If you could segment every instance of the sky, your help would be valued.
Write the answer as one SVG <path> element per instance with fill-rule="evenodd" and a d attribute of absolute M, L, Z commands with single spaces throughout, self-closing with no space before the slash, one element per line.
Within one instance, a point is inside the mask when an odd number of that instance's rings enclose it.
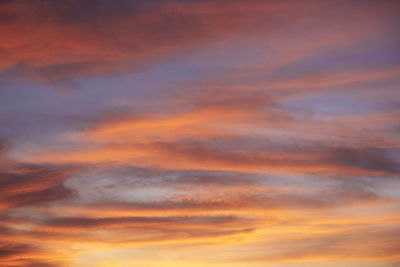
<path fill-rule="evenodd" d="M 400 4 L 395 0 L 96 0 L 1 0 L 0 5 L 0 266 L 13 267 L 356 267 L 400 267 Z"/>

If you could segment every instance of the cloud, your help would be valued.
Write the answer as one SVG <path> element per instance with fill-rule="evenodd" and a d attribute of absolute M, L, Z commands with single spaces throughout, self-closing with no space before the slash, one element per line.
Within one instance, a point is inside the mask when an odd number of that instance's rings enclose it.
<path fill-rule="evenodd" d="M 329 1 L 151 0 L 81 1 L 16 0 L 0 2 L 0 80 L 3 89 L 0 107 L 0 266 L 182 266 L 251 265 L 342 266 L 398 262 L 398 220 L 400 157 L 398 100 L 396 96 L 399 70 L 395 32 L 399 5 L 393 1 Z M 63 85 L 79 86 L 81 90 L 61 91 L 53 89 Z"/>
<path fill-rule="evenodd" d="M 333 150 L 329 158 L 335 163 L 342 166 L 346 166 L 375 171 L 381 171 L 388 174 L 400 174 L 400 168 L 399 159 L 394 157 L 390 156 L 390 152 L 393 152 L 393 149 L 361 148 L 338 148 Z M 395 149 L 398 155 L 400 151 L 399 149 Z"/>
<path fill-rule="evenodd" d="M 44 251 L 38 247 L 26 244 L 14 243 L 4 243 L 0 242 L 0 264 L 7 264 L 3 266 L 18 267 L 56 267 L 61 265 L 53 263 L 47 261 L 43 261 L 36 259 L 39 255 L 39 259 L 42 256 Z"/>
<path fill-rule="evenodd" d="M 7 70 L 26 78 L 32 78 L 54 83 L 71 78 L 95 75 L 105 73 L 111 74 L 135 71 L 149 64 L 171 56 L 182 55 L 197 48 L 206 46 L 211 42 L 233 38 L 245 32 L 252 38 L 261 43 L 269 42 L 274 52 L 286 47 L 286 59 L 272 59 L 279 65 L 313 54 L 318 50 L 322 52 L 332 48 L 332 43 L 345 46 L 382 30 L 384 26 L 379 17 L 395 8 L 388 4 L 378 6 L 366 5 L 360 10 L 350 6 L 351 13 L 342 6 L 333 7 L 315 1 L 291 2 L 250 0 L 244 4 L 239 1 L 164 1 L 160 0 L 148 1 L 134 1 L 118 0 L 111 5 L 105 1 L 63 1 L 56 4 L 47 0 L 35 1 L 18 0 L 2 2 L 0 7 L 3 27 L 1 32 L 3 39 L 0 55 L 3 59 L 0 69 Z M 281 40 L 277 36 L 281 31 L 285 32 L 294 25 L 318 27 L 318 23 L 331 31 L 330 35 L 316 31 L 303 32 L 296 40 L 289 40 L 298 42 L 295 47 L 287 47 L 288 40 Z M 365 13 L 371 13 L 369 24 L 370 28 L 364 25 Z M 342 16 L 343 24 L 331 23 L 336 20 L 336 16 Z M 332 12 L 326 12 L 328 6 Z M 290 34 L 289 38 L 294 34 L 289 30 Z M 348 27 L 343 26 L 347 21 Z"/>
<path fill-rule="evenodd" d="M 81 228 L 86 230 L 93 229 L 101 229 L 126 227 L 135 226 L 139 226 L 149 228 L 166 226 L 174 228 L 193 226 L 205 226 L 209 225 L 213 227 L 221 227 L 225 225 L 233 224 L 242 222 L 247 220 L 233 216 L 197 216 L 195 217 L 123 217 L 101 218 L 68 217 L 62 218 L 55 218 L 47 220 L 44 225 L 48 227 L 60 228 L 64 228 L 68 229 L 73 228 Z"/>
<path fill-rule="evenodd" d="M 4 259 L 10 257 L 14 257 L 12 256 L 23 254 L 30 253 L 35 251 L 35 248 L 29 245 L 23 244 L 15 244 L 9 243 L 11 244 L 1 244 L 0 247 L 0 259 Z"/>
<path fill-rule="evenodd" d="M 90 75 L 107 71 L 116 72 L 137 67 L 166 55 L 201 45 L 209 41 L 232 35 L 258 24 L 265 17 L 265 13 L 272 15 L 277 11 L 286 12 L 299 5 L 282 4 L 277 1 L 249 1 L 245 6 L 235 1 L 225 5 L 209 1 L 130 1 L 120 0 L 111 4 L 104 1 L 99 2 L 87 1 L 65 1 L 55 4 L 50 1 L 20 1 L 2 2 L 1 8 L 4 27 L 1 32 L 4 39 L 1 51 L 3 59 L 2 69 L 11 68 L 20 64 L 24 65 L 24 75 L 51 81 L 55 81 L 69 77 Z"/>
<path fill-rule="evenodd" d="M 126 163 L 131 162 L 143 167 L 154 166 L 162 168 L 174 169 L 176 161 L 182 163 L 181 168 L 186 170 L 195 169 L 201 170 L 234 171 L 240 172 L 289 173 L 297 172 L 316 173 L 320 172 L 355 175 L 375 175 L 379 174 L 394 175 L 398 173 L 398 159 L 387 150 L 380 148 L 327 146 L 326 144 L 312 144 L 298 145 L 291 147 L 284 144 L 280 146 L 275 143 L 272 150 L 267 145 L 263 145 L 262 140 L 246 140 L 248 147 L 243 143 L 239 146 L 228 147 L 230 143 L 234 144 L 235 139 L 218 138 L 202 140 L 172 141 L 168 142 L 162 141 L 154 142 L 146 140 L 142 143 L 134 143 L 126 142 L 101 144 L 96 147 L 80 151 L 44 153 L 40 156 L 44 162 L 49 161 L 60 161 L 66 163 L 92 163 L 96 162 L 113 163 L 117 157 L 119 163 Z M 262 142 L 257 146 L 258 141 Z M 222 145 L 225 141 L 226 145 Z"/>
<path fill-rule="evenodd" d="M 290 238 L 289 240 L 279 240 L 270 244 L 271 250 L 263 256 L 259 256 L 254 255 L 254 258 L 247 258 L 238 261 L 247 262 L 281 262 L 292 261 L 296 262 L 301 261 L 323 261 L 327 258 L 335 258 L 339 261 L 355 261 L 360 260 L 364 262 L 377 261 L 381 262 L 395 260 L 397 260 L 399 243 L 396 238 L 399 234 L 399 229 L 392 227 L 384 227 L 380 229 L 373 227 L 362 227 L 355 230 L 343 231 L 339 234 L 316 234 L 311 237 Z M 268 244 L 257 244 L 261 246 Z"/>
<path fill-rule="evenodd" d="M 2 210 L 18 207 L 42 204 L 58 200 L 64 199 L 72 195 L 72 191 L 63 186 L 63 182 L 72 175 L 77 173 L 79 168 L 77 167 L 49 165 L 36 165 L 13 162 L 0 168 L 0 204 Z"/>

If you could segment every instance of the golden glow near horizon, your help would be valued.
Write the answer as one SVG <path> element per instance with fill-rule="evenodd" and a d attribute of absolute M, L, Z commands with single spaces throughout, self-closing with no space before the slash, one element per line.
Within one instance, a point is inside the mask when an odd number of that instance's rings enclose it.
<path fill-rule="evenodd" d="M 400 6 L 396 1 L 330 1 L 227 0 L 85 1 L 9 0 L 0 2 L 0 266 L 15 267 L 287 267 L 392 267 L 400 265 L 400 61 L 398 30 Z"/>

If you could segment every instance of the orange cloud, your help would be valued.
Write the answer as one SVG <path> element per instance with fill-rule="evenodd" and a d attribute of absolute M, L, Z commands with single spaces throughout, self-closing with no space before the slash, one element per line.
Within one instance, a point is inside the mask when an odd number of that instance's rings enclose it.
<path fill-rule="evenodd" d="M 399 40 L 393 37 L 399 5 L 391 1 L 368 2 L 356 0 L 349 2 L 234 0 L 206 1 L 156 0 L 77 1 L 15 0 L 0 2 L 0 81 L 2 88 L 0 113 L 0 265 L 28 267 L 155 266 L 329 266 L 386 267 L 400 263 L 398 217 L 400 160 L 398 83 L 399 69 L 396 55 L 384 51 Z M 82 90 L 63 92 L 53 90 L 61 82 L 71 82 L 83 83 Z M 161 63 L 178 61 L 181 65 L 169 73 Z M 123 77 L 115 74 L 132 73 L 139 70 L 146 73 Z M 147 72 L 142 69 L 151 64 L 156 67 Z"/>
<path fill-rule="evenodd" d="M 272 16 L 276 12 L 290 13 L 294 9 L 305 8 L 296 4 L 284 4 L 277 1 L 266 2 L 260 1 L 250 1 L 245 4 L 237 1 L 229 2 L 229 5 L 208 1 L 204 2 L 200 1 L 183 2 L 177 1 L 153 3 L 133 3 L 121 0 L 118 4 L 106 4 L 92 5 L 92 1 L 66 1 L 61 5 L 47 1 L 35 2 L 21 0 L 1 3 L 0 9 L 4 17 L 0 33 L 3 37 L 1 58 L 3 58 L 1 66 L 3 70 L 16 67 L 21 71 L 38 78 L 53 81 L 69 77 L 95 74 L 107 71 L 115 72 L 140 67 L 144 64 L 169 54 L 199 46 L 209 41 L 233 35 L 259 24 L 265 17 L 266 13 Z"/>

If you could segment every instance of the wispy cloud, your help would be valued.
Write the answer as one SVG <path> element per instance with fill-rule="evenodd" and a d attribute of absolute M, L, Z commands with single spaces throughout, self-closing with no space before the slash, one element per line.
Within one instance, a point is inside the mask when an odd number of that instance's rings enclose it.
<path fill-rule="evenodd" d="M 270 1 L 152 0 L 80 1 L 0 1 L 0 261 L 0 265 L 20 267 L 182 266 L 280 266 L 323 266 L 392 267 L 399 263 L 400 143 L 400 97 L 398 93 L 400 68 L 398 28 L 399 4 L 395 1 Z"/>

